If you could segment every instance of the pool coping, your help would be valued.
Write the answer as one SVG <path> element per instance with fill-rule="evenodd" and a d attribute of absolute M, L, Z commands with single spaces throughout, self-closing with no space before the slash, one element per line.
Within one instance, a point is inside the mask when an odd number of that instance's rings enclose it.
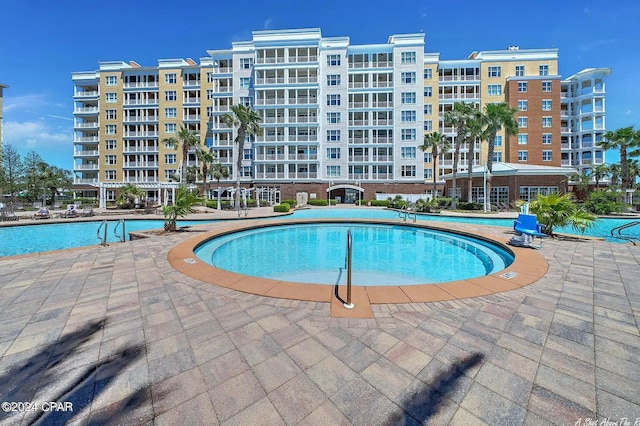
<path fill-rule="evenodd" d="M 548 270 L 548 263 L 541 254 L 530 248 L 508 246 L 496 240 L 494 235 L 457 229 L 443 225 L 456 225 L 452 223 L 443 222 L 436 224 L 410 223 L 376 219 L 316 218 L 300 219 L 288 218 L 284 220 L 272 219 L 222 224 L 214 230 L 200 234 L 177 244 L 167 255 L 168 262 L 174 269 L 196 280 L 242 292 L 267 297 L 314 302 L 331 303 L 331 316 L 346 318 L 373 318 L 372 304 L 394 304 L 440 302 L 489 295 L 517 289 L 535 282 L 544 276 Z M 346 286 L 340 286 L 337 290 L 335 285 L 301 283 L 263 278 L 238 274 L 221 269 L 201 261 L 193 254 L 197 247 L 210 239 L 233 232 L 262 227 L 300 224 L 327 223 L 346 223 L 382 224 L 400 226 L 409 226 L 442 231 L 479 238 L 500 245 L 515 255 L 514 262 L 506 269 L 490 275 L 468 279 L 435 284 L 376 286 L 352 286 L 352 301 L 355 305 L 355 309 L 345 309 L 340 299 L 346 299 Z"/>

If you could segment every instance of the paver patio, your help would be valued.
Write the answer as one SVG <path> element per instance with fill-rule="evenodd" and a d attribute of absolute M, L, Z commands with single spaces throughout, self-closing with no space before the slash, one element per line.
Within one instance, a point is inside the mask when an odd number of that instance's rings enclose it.
<path fill-rule="evenodd" d="M 73 402 L 73 412 L 0 412 L 0 421 L 13 424 L 33 422 L 83 424 L 286 424 L 317 425 L 438 424 L 585 424 L 587 419 L 635 422 L 640 416 L 640 248 L 627 244 L 549 240 L 540 251 L 550 266 L 544 277 L 530 286 L 482 297 L 441 302 L 372 305 L 374 319 L 331 318 L 329 303 L 292 301 L 249 294 L 201 282 L 173 270 L 166 257 L 171 248 L 192 235 L 176 234 L 96 248 L 82 249 L 32 256 L 0 258 L 0 400 Z M 506 229 L 474 225 L 473 230 L 507 241 Z M 460 229 L 472 229 L 464 225 L 450 224 Z"/>

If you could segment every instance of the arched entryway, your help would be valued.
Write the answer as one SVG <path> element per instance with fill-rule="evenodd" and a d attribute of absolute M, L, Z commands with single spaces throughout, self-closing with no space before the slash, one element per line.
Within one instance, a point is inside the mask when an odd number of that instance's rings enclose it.
<path fill-rule="evenodd" d="M 351 204 L 355 204 L 359 201 L 363 199 L 364 192 L 364 188 L 356 185 L 348 184 L 340 184 L 336 185 L 332 185 L 326 189 L 328 202 L 333 199 L 337 201 L 337 204 L 342 203 Z"/>

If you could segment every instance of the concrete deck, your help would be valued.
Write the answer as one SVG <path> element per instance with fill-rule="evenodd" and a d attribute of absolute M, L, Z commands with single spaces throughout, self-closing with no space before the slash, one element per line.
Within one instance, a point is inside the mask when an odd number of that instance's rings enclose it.
<path fill-rule="evenodd" d="M 582 424 L 628 418 L 632 425 L 640 415 L 640 247 L 596 241 L 547 241 L 539 252 L 548 264 L 548 272 L 534 284 L 486 296 L 428 303 L 372 304 L 373 319 L 332 318 L 330 303 L 288 300 L 255 295 L 205 283 L 178 272 L 169 264 L 168 251 L 194 234 L 181 233 L 108 246 L 0 259 L 0 400 L 11 402 L 72 402 L 74 411 L 0 412 L 0 420 L 10 424 L 28 423 L 209 424 L 319 425 L 424 424 Z M 503 242 L 510 238 L 503 228 L 451 224 L 451 228 L 491 235 Z M 212 230 L 223 224 L 202 225 Z"/>

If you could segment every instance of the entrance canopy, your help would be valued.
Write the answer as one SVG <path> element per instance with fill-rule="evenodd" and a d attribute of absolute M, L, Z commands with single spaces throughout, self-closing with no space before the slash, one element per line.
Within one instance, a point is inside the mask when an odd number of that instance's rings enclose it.
<path fill-rule="evenodd" d="M 327 194 L 331 191 L 338 189 L 351 189 L 363 192 L 365 191 L 364 188 L 355 185 L 347 184 L 341 184 L 332 186 L 326 189 Z"/>

